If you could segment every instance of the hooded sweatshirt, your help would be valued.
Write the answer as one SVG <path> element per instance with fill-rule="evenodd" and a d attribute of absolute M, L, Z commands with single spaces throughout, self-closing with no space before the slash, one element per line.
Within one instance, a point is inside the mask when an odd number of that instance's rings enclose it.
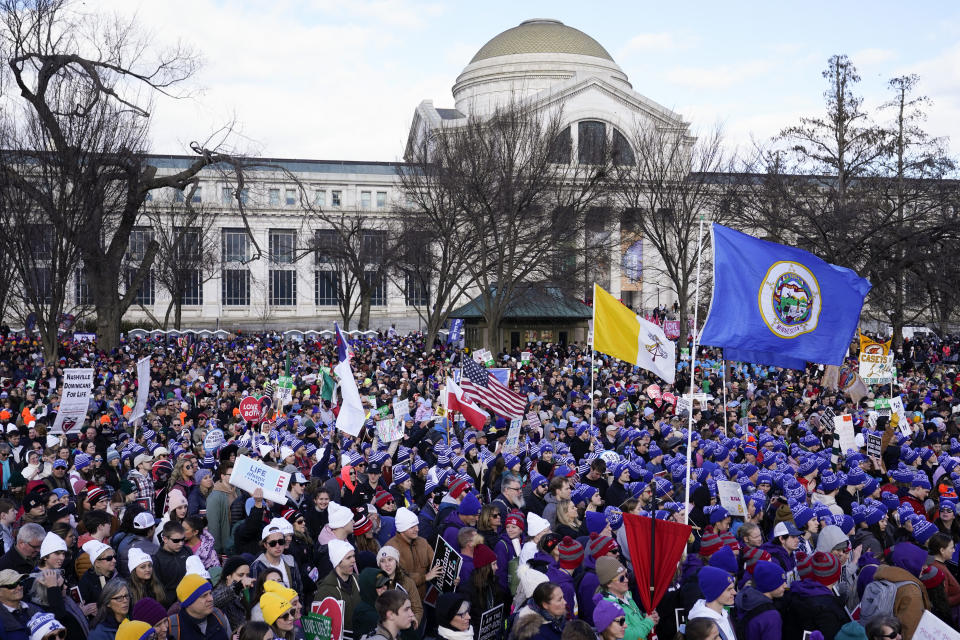
<path fill-rule="evenodd" d="M 736 619 L 741 620 L 749 618 L 746 625 L 746 637 L 739 638 L 739 640 L 780 640 L 782 635 L 782 620 L 780 614 L 773 606 L 773 600 L 754 587 L 748 586 L 737 593 L 735 601 L 736 609 Z M 753 613 L 761 609 L 766 609 L 757 613 Z"/>
<path fill-rule="evenodd" d="M 708 618 L 714 620 L 718 627 L 720 632 L 720 640 L 738 640 L 734 632 L 732 623 L 726 610 L 719 613 L 706 606 L 706 601 L 700 598 L 689 611 L 688 620 L 696 618 Z"/>

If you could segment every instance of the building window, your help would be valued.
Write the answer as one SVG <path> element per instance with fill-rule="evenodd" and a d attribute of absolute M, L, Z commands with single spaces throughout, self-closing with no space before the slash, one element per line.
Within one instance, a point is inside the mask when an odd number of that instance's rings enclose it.
<path fill-rule="evenodd" d="M 371 191 L 361 191 L 361 208 L 365 210 L 370 209 L 371 205 Z"/>
<path fill-rule="evenodd" d="M 93 304 L 92 297 L 90 293 L 88 279 L 87 269 L 84 267 L 79 267 L 75 273 L 75 305 L 89 305 Z"/>
<path fill-rule="evenodd" d="M 614 164 L 619 165 L 630 166 L 635 164 L 635 158 L 631 146 L 623 134 L 618 130 L 614 129 L 612 143 L 612 160 Z"/>
<path fill-rule="evenodd" d="M 228 205 L 233 202 L 233 190 L 229 187 L 221 187 L 221 200 L 222 204 Z"/>
<path fill-rule="evenodd" d="M 197 185 L 191 197 L 191 202 L 195 204 L 202 203 L 202 185 Z"/>
<path fill-rule="evenodd" d="M 331 263 L 333 260 L 333 253 L 338 243 L 338 235 L 336 231 L 331 229 L 319 229 L 315 231 L 314 246 L 315 264 L 319 265 Z"/>
<path fill-rule="evenodd" d="M 593 121 L 583 121 L 578 124 L 578 159 L 581 164 L 599 164 L 603 163 L 606 152 L 606 127 L 603 122 Z"/>
<path fill-rule="evenodd" d="M 271 188 L 268 192 L 269 201 L 269 205 L 275 207 L 280 206 L 280 190 L 275 188 Z"/>
<path fill-rule="evenodd" d="M 250 303 L 250 272 L 246 269 L 224 269 L 222 273 L 222 304 L 225 306 L 248 306 Z"/>
<path fill-rule="evenodd" d="M 185 195 L 183 190 L 179 189 L 174 189 L 173 194 L 173 201 L 176 203 L 185 203 Z"/>
<path fill-rule="evenodd" d="M 293 206 L 297 204 L 296 189 L 285 189 L 285 204 L 288 206 Z"/>
<path fill-rule="evenodd" d="M 572 143 L 571 128 L 567 127 L 556 136 L 548 151 L 548 158 L 549 162 L 557 164 L 569 164 L 571 155 Z"/>
<path fill-rule="evenodd" d="M 406 305 L 411 306 L 424 307 L 428 305 L 428 289 L 426 284 L 418 274 L 408 273 L 405 277 L 405 301 Z"/>
<path fill-rule="evenodd" d="M 372 285 L 371 306 L 384 306 L 386 303 L 386 285 L 384 277 L 376 271 L 364 271 L 364 278 L 367 284 Z"/>
<path fill-rule="evenodd" d="M 153 198 L 153 194 L 152 191 L 148 191 L 145 195 L 145 202 L 152 202 Z"/>
<path fill-rule="evenodd" d="M 222 234 L 223 245 L 222 252 L 224 262 L 245 264 L 249 259 L 249 238 L 246 231 L 242 229 L 223 229 Z"/>
<path fill-rule="evenodd" d="M 326 207 L 326 190 L 316 190 L 314 197 L 314 205 L 318 207 Z"/>
<path fill-rule="evenodd" d="M 272 306 L 296 306 L 296 272 L 292 270 L 282 269 L 271 269 L 269 273 L 270 277 L 269 288 L 269 304 Z"/>
<path fill-rule="evenodd" d="M 203 294 L 199 269 L 184 269 L 180 275 L 183 286 L 181 300 L 181 305 L 194 306 L 198 306 L 203 304 Z"/>
<path fill-rule="evenodd" d="M 132 284 L 149 246 L 153 239 L 152 229 L 146 228 L 134 228 L 130 233 L 126 258 L 127 266 L 125 274 L 125 284 L 128 289 Z M 153 305 L 155 297 L 154 292 L 154 281 L 153 274 L 149 273 L 143 281 L 135 294 L 134 304 Z"/>
<path fill-rule="evenodd" d="M 47 266 L 36 265 L 29 269 L 27 274 L 28 282 L 27 290 L 30 298 L 42 304 L 50 304 L 52 300 L 51 271 L 51 267 Z"/>
<path fill-rule="evenodd" d="M 386 201 L 387 193 L 384 191 L 378 191 L 376 194 L 376 206 L 379 210 L 386 206 Z"/>
<path fill-rule="evenodd" d="M 315 306 L 337 306 L 339 298 L 339 275 L 337 272 L 328 270 L 319 270 L 315 272 Z"/>
<path fill-rule="evenodd" d="M 386 231 L 365 231 L 361 238 L 361 256 L 364 262 L 378 264 L 382 259 L 385 253 L 386 235 Z"/>
<path fill-rule="evenodd" d="M 338 207 L 342 206 L 342 192 L 339 190 L 332 190 L 331 193 L 331 206 Z"/>
<path fill-rule="evenodd" d="M 293 264 L 295 261 L 296 245 L 296 232 L 292 230 L 285 230 L 271 229 L 269 233 L 269 245 L 270 261 L 274 264 Z"/>
<path fill-rule="evenodd" d="M 146 277 L 138 289 L 133 301 L 134 304 L 140 304 L 146 306 L 154 305 L 155 295 L 154 278 L 151 271 Z M 128 291 L 135 277 L 139 269 L 136 267 L 131 267 L 126 270 L 126 275 L 125 284 Z"/>

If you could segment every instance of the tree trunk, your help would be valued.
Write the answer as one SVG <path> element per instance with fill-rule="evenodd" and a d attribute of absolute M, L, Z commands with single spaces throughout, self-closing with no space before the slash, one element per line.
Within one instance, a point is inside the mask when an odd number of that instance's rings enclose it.
<path fill-rule="evenodd" d="M 182 320 L 182 303 L 179 298 L 175 305 L 175 330 L 181 330 Z"/>
<path fill-rule="evenodd" d="M 372 291 L 363 293 L 361 293 L 361 302 L 360 313 L 358 321 L 358 330 L 365 331 L 369 329 L 369 321 L 372 302 Z"/>
<path fill-rule="evenodd" d="M 59 345 L 58 338 L 58 323 L 57 319 L 52 319 L 47 322 L 38 324 L 41 330 L 40 332 L 45 364 L 49 364 L 56 363 L 58 359 L 58 349 Z"/>
<path fill-rule="evenodd" d="M 119 271 L 111 271 L 107 269 L 94 270 L 93 266 L 88 263 L 91 273 L 91 292 L 93 296 L 97 318 L 96 324 L 97 330 L 97 346 L 100 351 L 109 352 L 118 347 L 120 342 L 120 324 L 122 316 L 121 301 L 118 296 L 119 286 Z"/>

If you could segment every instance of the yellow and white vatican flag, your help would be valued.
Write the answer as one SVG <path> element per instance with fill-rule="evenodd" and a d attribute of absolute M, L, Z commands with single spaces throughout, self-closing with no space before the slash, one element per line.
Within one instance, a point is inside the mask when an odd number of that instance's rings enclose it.
<path fill-rule="evenodd" d="M 670 384 L 674 384 L 676 369 L 676 344 L 667 339 L 661 327 L 638 316 L 595 283 L 594 290 L 594 316 L 593 320 L 594 348 L 598 351 L 640 367 L 654 373 Z"/>

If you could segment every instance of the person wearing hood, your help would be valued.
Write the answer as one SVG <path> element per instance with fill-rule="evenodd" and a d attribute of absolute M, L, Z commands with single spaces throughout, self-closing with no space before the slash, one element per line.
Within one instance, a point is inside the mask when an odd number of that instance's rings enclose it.
<path fill-rule="evenodd" d="M 833 588 L 842 578 L 842 567 L 840 562 L 833 554 L 817 551 L 809 559 L 809 571 L 803 579 L 791 583 L 789 595 L 786 599 L 783 615 L 784 626 L 789 629 L 805 631 L 820 631 L 826 640 L 833 640 L 842 626 L 850 620 L 840 598 L 834 593 Z"/>
<path fill-rule="evenodd" d="M 837 525 L 828 525 L 822 529 L 817 540 L 816 551 L 833 554 L 840 561 L 842 569 L 842 577 L 838 587 L 838 591 L 841 598 L 845 603 L 856 588 L 858 565 L 861 549 L 852 550 L 850 539 Z"/>
<path fill-rule="evenodd" d="M 725 607 L 734 606 L 736 594 L 735 579 L 733 575 L 719 568 L 706 566 L 698 574 L 698 583 L 703 594 L 703 598 L 697 601 L 689 611 L 688 620 L 692 620 L 696 618 L 709 618 L 715 622 L 720 632 L 720 640 L 737 640 L 729 615 Z"/>
<path fill-rule="evenodd" d="M 207 529 L 214 539 L 216 552 L 222 555 L 232 552 L 234 544 L 230 512 L 231 505 L 238 497 L 237 488 L 228 482 L 233 470 L 233 464 L 224 461 L 217 473 L 217 477 L 212 489 L 205 499 L 206 505 Z"/>
<path fill-rule="evenodd" d="M 775 600 L 783 597 L 786 589 L 786 574 L 780 566 L 773 562 L 760 560 L 754 565 L 752 584 L 737 593 L 735 600 L 736 609 L 735 618 L 736 627 L 740 631 L 739 640 L 780 640 L 782 636 L 782 618 L 776 607 Z"/>
<path fill-rule="evenodd" d="M 377 599 L 389 586 L 389 578 L 384 571 L 375 567 L 367 567 L 361 571 L 357 580 L 360 598 L 353 612 L 352 629 L 355 637 L 361 638 L 371 633 L 376 629 L 379 619 L 375 605 Z"/>
<path fill-rule="evenodd" d="M 558 585 L 562 590 L 569 618 L 577 617 L 577 604 L 575 583 L 573 574 L 583 562 L 584 546 L 568 536 L 562 539 L 556 548 L 559 555 L 555 564 L 550 565 L 547 569 L 546 574 L 551 583 Z"/>
<path fill-rule="evenodd" d="M 783 568 L 788 574 L 793 573 L 796 567 L 795 553 L 799 545 L 802 534 L 795 526 L 790 520 L 777 523 L 773 531 L 772 539 L 759 547 L 770 554 L 773 560 Z"/>
<path fill-rule="evenodd" d="M 874 575 L 874 580 L 885 580 L 891 582 L 907 582 L 897 589 L 892 613 L 902 622 L 902 640 L 911 640 L 924 611 L 931 609 L 931 602 L 926 589 L 919 578 L 927 560 L 927 551 L 909 542 L 900 542 L 892 550 L 890 556 L 891 566 L 880 566 Z"/>

